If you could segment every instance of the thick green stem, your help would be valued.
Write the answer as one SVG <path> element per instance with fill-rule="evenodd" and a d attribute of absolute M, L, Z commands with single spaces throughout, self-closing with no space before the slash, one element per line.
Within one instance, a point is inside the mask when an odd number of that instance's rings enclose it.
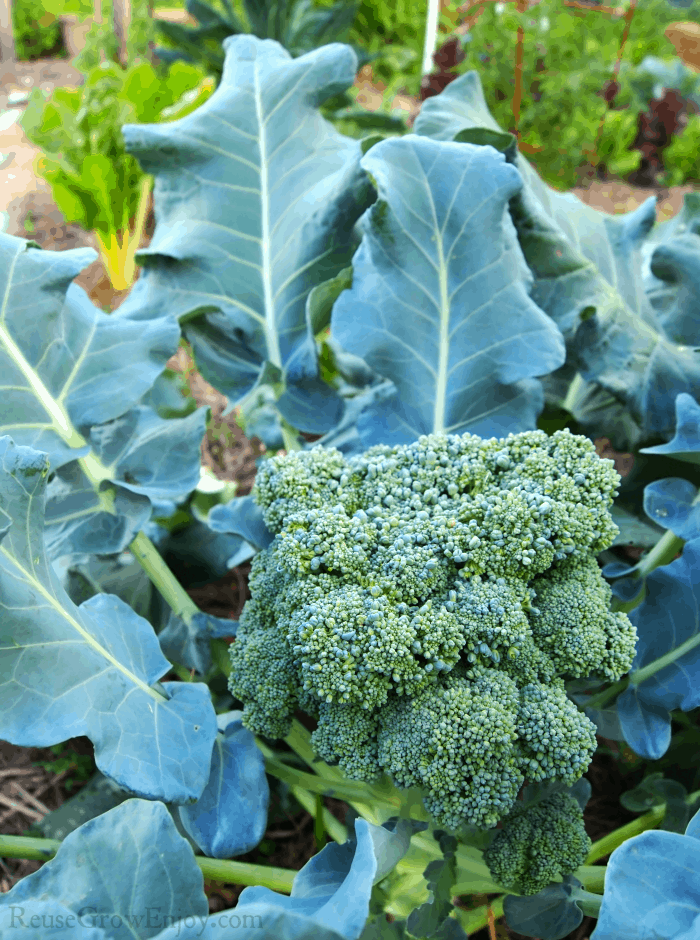
<path fill-rule="evenodd" d="M 280 418 L 280 422 L 285 450 L 288 452 L 298 451 L 302 449 L 298 431 L 282 418 Z"/>
<path fill-rule="evenodd" d="M 602 894 L 604 889 L 604 883 L 606 870 L 606 866 L 589 865 L 585 865 L 578 868 L 574 874 L 574 877 L 579 880 L 584 888 L 591 891 Z"/>
<path fill-rule="evenodd" d="M 195 856 L 195 860 L 206 879 L 219 882 L 247 886 L 258 885 L 286 893 L 290 893 L 296 871 L 242 862 Z M 0 857 L 47 861 L 54 857 L 61 844 L 59 840 L 7 835 L 0 835 Z"/>
<path fill-rule="evenodd" d="M 577 905 L 585 916 L 593 917 L 597 919 L 599 915 L 602 904 L 602 896 L 598 894 L 594 894 L 586 891 L 584 895 L 579 894 L 575 899 Z"/>
<path fill-rule="evenodd" d="M 143 532 L 139 532 L 129 545 L 129 549 L 175 614 L 181 617 L 187 624 L 191 623 L 192 619 L 200 610 L 182 587 L 164 561 L 151 541 Z"/>
<path fill-rule="evenodd" d="M 367 788 L 365 784 L 347 779 L 336 782 L 327 780 L 317 775 L 298 770 L 273 757 L 268 757 L 266 761 L 266 771 L 273 776 L 291 786 L 298 786 L 312 793 L 337 798 L 346 802 L 367 800 L 368 796 Z"/>
<path fill-rule="evenodd" d="M 632 671 L 629 675 L 629 683 L 633 686 L 637 686 L 657 673 L 678 660 L 680 658 L 700 645 L 700 633 L 698 633 L 674 649 L 643 667 L 637 670 Z"/>
<path fill-rule="evenodd" d="M 600 859 L 608 855 L 627 840 L 647 830 L 656 828 L 662 820 L 665 814 L 666 808 L 665 804 L 660 804 L 638 818 L 608 834 L 594 843 L 586 859 L 586 865 L 589 866 Z"/>
<path fill-rule="evenodd" d="M 629 679 L 626 677 L 606 688 L 586 702 L 584 707 L 589 708 L 598 709 L 602 708 L 624 691 L 629 684 Z"/>
<path fill-rule="evenodd" d="M 664 818 L 666 810 L 666 804 L 659 804 L 640 817 L 619 828 L 593 843 L 585 864 L 589 866 L 609 854 L 629 839 L 647 830 L 656 828 Z M 685 800 L 688 805 L 693 805 L 700 797 L 700 789 L 687 796 Z"/>
<path fill-rule="evenodd" d="M 349 784 L 357 789 L 357 795 L 346 801 L 368 821 L 376 824 L 381 819 L 393 815 L 399 815 L 402 810 L 411 818 L 422 821 L 430 821 L 430 816 L 412 791 L 401 791 L 388 781 L 382 781 L 372 784 L 349 780 L 340 768 L 330 766 L 316 757 L 310 741 L 311 735 L 296 719 L 285 741 L 314 772 L 316 776 L 327 782 L 324 792 L 329 795 L 331 789 L 341 789 Z"/>
<path fill-rule="evenodd" d="M 656 568 L 670 563 L 683 548 L 685 541 L 667 530 L 652 549 L 640 560 L 633 576 L 643 580 Z"/>
<path fill-rule="evenodd" d="M 579 397 L 586 387 L 586 382 L 578 372 L 571 382 L 568 389 L 562 405 L 563 409 L 575 416 L 576 412 L 576 404 Z"/>

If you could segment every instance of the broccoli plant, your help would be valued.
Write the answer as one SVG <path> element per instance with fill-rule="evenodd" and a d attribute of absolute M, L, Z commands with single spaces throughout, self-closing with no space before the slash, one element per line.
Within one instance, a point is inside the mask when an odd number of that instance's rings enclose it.
<path fill-rule="evenodd" d="M 596 733 L 671 767 L 680 740 L 697 741 L 690 712 L 700 706 L 700 369 L 695 351 L 700 300 L 700 198 L 690 193 L 678 218 L 656 226 L 652 201 L 623 216 L 606 216 L 546 188 L 489 113 L 475 72 L 463 75 L 425 103 L 410 135 L 390 139 L 345 137 L 318 109 L 353 83 L 357 62 L 352 49 L 335 43 L 294 58 L 274 41 L 236 35 L 226 40 L 222 82 L 203 105 L 171 122 L 123 127 L 126 149 L 154 179 L 155 230 L 131 293 L 111 316 L 95 308 L 74 277 L 96 257 L 91 250 L 44 252 L 31 242 L 0 234 L 0 603 L 0 736 L 17 747 L 50 747 L 81 734 L 92 740 L 97 768 L 114 783 L 116 806 L 57 841 L 0 835 L 0 854 L 49 862 L 0 898 L 2 934 L 19 927 L 36 940 L 61 931 L 80 940 L 251 937 L 325 940 L 463 938 L 502 914 L 520 934 L 561 940 L 588 915 L 601 917 L 594 937 L 688 938 L 697 926 L 696 819 L 682 832 L 645 833 L 660 825 L 682 829 L 699 796 L 677 781 L 645 789 L 641 816 L 589 844 L 583 812 Z M 214 495 L 201 473 L 200 448 L 208 411 L 185 404 L 166 365 L 184 336 L 199 370 L 266 444 L 252 496 Z M 316 841 L 332 840 L 298 872 L 242 859 L 266 833 L 270 776 L 314 818 Z M 238 622 L 200 609 L 165 562 L 186 555 L 213 578 L 251 558 L 250 597 Z M 235 908 L 210 915 L 203 884 L 217 880 L 246 886 Z M 634 451 L 634 470 L 622 480 L 593 442 L 603 436 Z M 322 801 L 328 794 L 352 810 L 342 823 Z M 646 549 L 634 566 L 619 555 L 630 542 Z M 451 902 L 468 894 L 479 899 L 471 909 Z"/>

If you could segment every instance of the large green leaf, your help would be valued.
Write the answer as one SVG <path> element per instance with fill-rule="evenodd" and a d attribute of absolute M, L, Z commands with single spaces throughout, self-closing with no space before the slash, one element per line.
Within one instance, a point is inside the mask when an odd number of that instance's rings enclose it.
<path fill-rule="evenodd" d="M 149 389 L 176 348 L 179 335 L 177 324 L 165 315 L 142 324 L 116 314 L 106 315 L 92 305 L 83 289 L 71 283 L 77 274 L 97 256 L 90 248 L 49 253 L 24 240 L 0 232 L 0 434 L 10 434 L 15 442 L 48 452 L 53 470 L 89 452 L 83 435 L 94 425 L 110 421 L 130 410 Z"/>
<path fill-rule="evenodd" d="M 576 370 L 624 404 L 645 437 L 666 435 L 672 428 L 675 396 L 683 391 L 692 394 L 700 388 L 700 357 L 692 346 L 697 344 L 697 330 L 692 312 L 700 298 L 700 237 L 680 231 L 694 215 L 693 202 L 686 209 L 687 219 L 666 231 L 665 236 L 649 235 L 655 220 L 653 198 L 629 214 L 612 216 L 586 206 L 572 194 L 558 194 L 544 184 L 524 158 L 511 149 L 506 155 L 521 172 L 525 185 L 510 207 L 524 256 L 535 277 L 532 298 L 556 321 L 567 339 L 569 358 L 565 377 L 572 378 Z M 416 132 L 445 140 L 472 135 L 478 128 L 503 133 L 488 111 L 476 72 L 470 72 L 451 83 L 441 96 L 427 100 L 416 123 Z M 655 282 L 645 274 L 650 263 Z M 617 427 L 624 423 L 615 415 Z"/>
<path fill-rule="evenodd" d="M 94 307 L 83 290 L 70 281 L 94 256 L 93 251 L 46 252 L 21 239 L 0 234 L 0 274 L 5 282 L 0 318 L 0 433 L 10 435 L 15 442 L 48 452 L 53 476 L 49 489 L 47 546 L 51 556 L 86 552 L 106 554 L 122 551 L 149 518 L 151 501 L 182 498 L 197 486 L 200 466 L 199 446 L 204 430 L 206 408 L 182 418 L 166 420 L 137 403 L 155 382 L 178 341 L 178 325 L 170 316 L 140 323 L 116 312 L 108 316 Z"/>
<path fill-rule="evenodd" d="M 201 372 L 218 390 L 238 402 L 265 376 L 274 374 L 289 385 L 305 385 L 310 393 L 316 391 L 317 369 L 315 350 L 309 343 L 305 313 L 306 296 L 316 284 L 336 275 L 349 261 L 353 250 L 353 224 L 372 199 L 371 188 L 360 167 L 361 142 L 341 136 L 317 111 L 320 103 L 352 84 L 357 60 L 349 47 L 331 44 L 294 60 L 277 42 L 236 35 L 225 40 L 226 63 L 221 84 L 211 98 L 195 112 L 171 124 L 124 126 L 126 147 L 156 179 L 154 193 L 157 224 L 151 245 L 138 256 L 145 269 L 123 307 L 128 315 L 145 320 L 167 314 L 182 320 Z M 331 409 L 326 431 L 337 418 L 338 405 L 328 391 L 317 400 Z"/>
<path fill-rule="evenodd" d="M 93 741 L 97 766 L 124 788 L 147 798 L 183 802 L 199 798 L 207 781 L 216 723 L 208 689 L 204 684 L 167 682 L 157 688 L 158 680 L 170 669 L 151 626 L 115 595 L 98 594 L 77 608 L 62 588 L 48 558 L 43 539 L 45 490 L 49 466 L 46 455 L 2 437 L 0 441 L 0 593 L 4 610 L 0 625 L 0 737 L 20 746 L 49 746 L 78 735 L 86 735 Z"/>
<path fill-rule="evenodd" d="M 103 555 L 121 552 L 151 517 L 152 501 L 169 500 L 179 502 L 195 489 L 200 479 L 200 444 L 205 431 L 207 408 L 202 408 L 183 418 L 162 419 L 149 408 L 140 406 L 112 421 L 92 428 L 89 437 L 91 450 L 109 474 L 99 487 L 114 489 L 114 506 L 107 512 L 101 496 L 76 460 L 58 469 L 49 486 L 46 515 L 47 527 L 47 547 L 52 557 L 68 554 L 93 553 Z"/>
<path fill-rule="evenodd" d="M 542 403 L 541 387 L 532 377 L 549 373 L 564 362 L 564 343 L 558 328 L 527 296 L 532 280 L 524 261 L 507 208 L 522 186 L 518 172 L 494 149 L 432 140 L 412 135 L 379 142 L 361 161 L 379 191 L 379 199 L 362 219 L 363 241 L 354 258 L 352 287 L 341 293 L 332 311 L 332 333 L 345 351 L 362 357 L 374 371 L 393 382 L 398 392 L 394 402 L 368 406 L 358 426 L 365 446 L 388 441 L 406 442 L 426 433 L 457 433 L 468 430 L 485 435 L 512 433 L 533 427 Z"/>

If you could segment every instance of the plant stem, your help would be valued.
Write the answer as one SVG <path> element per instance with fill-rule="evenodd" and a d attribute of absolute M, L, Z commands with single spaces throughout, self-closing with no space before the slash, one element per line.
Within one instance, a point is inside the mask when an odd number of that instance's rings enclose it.
<path fill-rule="evenodd" d="M 594 842 L 584 864 L 588 866 L 606 856 L 629 839 L 647 830 L 656 828 L 662 820 L 666 811 L 666 804 L 660 804 L 643 815 Z"/>
<path fill-rule="evenodd" d="M 700 632 L 696 634 L 669 652 L 638 669 L 632 671 L 629 675 L 629 683 L 633 686 L 637 686 L 676 661 L 700 645 Z"/>
<path fill-rule="evenodd" d="M 143 532 L 139 532 L 129 545 L 129 549 L 175 614 L 180 617 L 189 625 L 199 609 L 179 583 L 163 560 L 155 546 L 152 542 Z"/>
<path fill-rule="evenodd" d="M 285 450 L 289 453 L 292 452 L 301 450 L 302 446 L 299 439 L 299 432 L 288 423 L 284 418 L 280 417 L 280 422 Z"/>
<path fill-rule="evenodd" d="M 296 871 L 243 862 L 195 856 L 195 860 L 207 879 L 219 882 L 248 886 L 253 885 L 261 885 L 281 892 L 290 893 Z M 0 835 L 0 857 L 47 861 L 54 857 L 61 844 L 60 840 L 36 838 L 22 836 Z"/>
<path fill-rule="evenodd" d="M 567 393 L 562 403 L 562 408 L 567 411 L 574 417 L 576 413 L 576 405 L 577 401 L 587 384 L 581 375 L 577 372 L 570 384 L 568 388 Z"/>
<path fill-rule="evenodd" d="M 311 774 L 290 766 L 273 757 L 268 757 L 266 761 L 266 771 L 273 776 L 292 786 L 298 786 L 312 793 L 329 796 L 349 802 L 366 800 L 368 796 L 365 784 L 347 779 L 342 780 L 335 783 L 315 774 Z"/>
<path fill-rule="evenodd" d="M 632 576 L 643 580 L 656 568 L 670 563 L 683 548 L 685 541 L 667 530 L 652 549 L 639 561 Z"/>
<path fill-rule="evenodd" d="M 482 905 L 472 910 L 467 910 L 457 907 L 455 909 L 456 918 L 459 922 L 466 933 L 470 936 L 480 930 L 488 926 L 489 920 L 489 909 L 495 921 L 504 915 L 503 906 L 506 895 L 502 895 L 493 899 L 490 903 Z"/>
<path fill-rule="evenodd" d="M 341 844 L 348 840 L 348 831 L 326 807 L 323 812 L 323 819 L 326 831 L 335 841 Z M 316 796 L 307 789 L 292 783 L 291 788 L 292 794 L 307 812 L 313 816 L 316 811 Z M 267 760 L 272 760 L 274 756 L 272 749 L 261 740 L 256 738 L 257 745 Z"/>
<path fill-rule="evenodd" d="M 325 806 L 323 809 L 323 822 L 325 830 L 335 842 L 342 844 L 348 840 L 348 830 Z M 291 791 L 294 797 L 309 814 L 313 816 L 316 810 L 316 797 L 307 790 L 297 786 L 292 786 Z"/>
<path fill-rule="evenodd" d="M 324 792 L 330 795 L 331 790 L 339 791 L 351 785 L 356 791 L 356 795 L 346 801 L 361 815 L 371 823 L 378 824 L 389 816 L 396 815 L 403 809 L 413 819 L 430 822 L 430 815 L 423 807 L 421 802 L 413 791 L 401 791 L 387 780 L 371 784 L 349 780 L 340 768 L 330 766 L 315 756 L 310 740 L 311 735 L 298 720 L 294 720 L 290 733 L 284 740 L 315 773 L 320 779 L 327 782 Z"/>
<path fill-rule="evenodd" d="M 575 899 L 577 905 L 585 916 L 590 916 L 598 919 L 602 903 L 602 896 L 585 891 L 584 896 L 578 895 Z"/>
<path fill-rule="evenodd" d="M 583 705 L 584 708 L 591 708 L 598 709 L 602 708 L 628 687 L 629 683 L 628 676 L 611 685 L 593 697 Z"/>
<path fill-rule="evenodd" d="M 124 233 L 124 240 L 125 244 L 123 277 L 127 287 L 131 286 L 135 280 L 136 266 L 135 255 L 139 248 L 142 240 L 146 222 L 150 194 L 153 181 L 152 176 L 146 175 L 141 181 L 139 189 L 139 197 L 133 233 L 129 233 L 128 226 Z"/>
<path fill-rule="evenodd" d="M 514 91 L 512 103 L 513 124 L 513 132 L 518 139 L 519 135 L 519 126 L 522 97 L 523 73 L 524 41 L 524 32 L 523 27 L 519 25 L 517 31 L 516 48 L 515 53 L 514 86 Z M 528 0 L 517 0 L 517 9 L 519 13 L 523 13 L 527 10 L 528 4 Z"/>

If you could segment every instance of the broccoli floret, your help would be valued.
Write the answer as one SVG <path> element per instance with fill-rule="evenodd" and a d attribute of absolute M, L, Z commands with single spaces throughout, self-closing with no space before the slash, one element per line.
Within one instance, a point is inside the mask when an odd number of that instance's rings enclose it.
<path fill-rule="evenodd" d="M 512 808 L 524 780 L 574 782 L 586 770 L 595 746 L 594 726 L 566 696 L 563 678 L 598 675 L 617 678 L 630 667 L 636 634 L 626 615 L 609 612 L 610 592 L 600 574 L 594 555 L 611 544 L 617 532 L 608 512 L 619 480 L 611 461 L 599 459 L 590 441 L 563 431 L 551 436 L 537 430 L 488 441 L 472 435 L 423 437 L 409 446 L 375 446 L 362 455 L 346 458 L 336 450 L 319 447 L 266 460 L 259 471 L 254 493 L 276 538 L 253 562 L 250 594 L 232 650 L 231 690 L 244 704 L 244 722 L 252 731 L 271 737 L 285 734 L 297 707 L 319 719 L 313 741 L 318 753 L 353 777 L 367 780 L 387 771 L 399 786 L 423 786 L 427 805 L 440 825 L 494 827 Z"/>
<path fill-rule="evenodd" d="M 571 559 L 552 569 L 532 582 L 536 598 L 531 620 L 533 636 L 537 644 L 548 653 L 559 675 L 578 677 L 601 673 L 611 680 L 617 680 L 630 669 L 635 653 L 636 632 L 626 616 L 610 612 L 609 606 L 612 592 L 593 557 Z"/>
<path fill-rule="evenodd" d="M 519 698 L 516 684 L 500 671 L 480 668 L 473 672 L 473 681 L 455 671 L 435 688 L 426 690 L 413 697 L 394 698 L 379 713 L 379 761 L 401 787 L 422 786 L 427 792 L 425 803 L 428 810 L 446 826 L 457 829 L 464 821 L 487 828 L 496 824 L 501 815 L 511 807 L 525 779 L 519 769 L 516 726 Z"/>
<path fill-rule="evenodd" d="M 494 879 L 505 888 L 526 896 L 536 894 L 552 882 L 576 871 L 584 862 L 591 848 L 591 842 L 584 828 L 583 814 L 578 802 L 568 793 L 558 792 L 537 803 L 514 809 L 504 820 L 488 848 L 484 851 L 484 858 Z"/>
<path fill-rule="evenodd" d="M 322 704 L 319 708 L 318 725 L 312 736 L 312 745 L 319 757 L 332 765 L 338 765 L 352 778 L 367 781 L 371 781 L 380 777 L 383 771 L 378 759 L 377 726 L 378 721 L 377 712 L 372 713 L 357 707 L 333 704 Z"/>

